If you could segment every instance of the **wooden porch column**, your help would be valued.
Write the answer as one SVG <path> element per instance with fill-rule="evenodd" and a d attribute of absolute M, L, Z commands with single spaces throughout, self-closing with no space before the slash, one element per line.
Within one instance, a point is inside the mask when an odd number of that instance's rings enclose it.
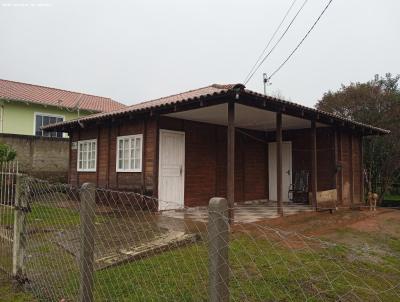
<path fill-rule="evenodd" d="M 282 113 L 277 111 L 276 116 L 276 157 L 277 161 L 276 165 L 277 169 L 277 209 L 278 215 L 279 215 L 283 216 L 282 197 Z"/>
<path fill-rule="evenodd" d="M 364 136 L 360 135 L 359 140 L 359 144 L 360 148 L 359 153 L 360 151 L 360 165 L 361 181 L 360 194 L 361 192 L 360 199 L 362 200 L 360 200 L 364 205 L 365 201 L 365 184 L 364 165 L 364 160 L 363 158 L 364 154 L 363 141 L 363 137 Z"/>
<path fill-rule="evenodd" d="M 354 158 L 353 154 L 355 150 L 354 149 L 354 137 L 353 133 L 351 133 L 349 134 L 350 140 L 350 153 L 349 151 L 350 157 L 350 204 L 351 208 L 353 208 L 354 202 Z"/>
<path fill-rule="evenodd" d="M 335 159 L 336 179 L 337 198 L 337 202 L 336 206 L 341 205 L 343 201 L 343 174 L 341 165 L 342 163 L 342 147 L 341 140 L 342 142 L 340 131 L 339 129 L 335 129 Z M 340 168 L 337 166 L 340 165 Z"/>
<path fill-rule="evenodd" d="M 312 194 L 313 206 L 316 211 L 317 208 L 317 140 L 316 125 L 315 121 L 311 121 L 311 167 L 311 174 Z"/>
<path fill-rule="evenodd" d="M 234 218 L 234 211 L 233 211 L 235 196 L 235 102 L 228 102 L 228 116 L 227 139 L 227 196 L 229 211 L 229 222 L 232 223 Z"/>

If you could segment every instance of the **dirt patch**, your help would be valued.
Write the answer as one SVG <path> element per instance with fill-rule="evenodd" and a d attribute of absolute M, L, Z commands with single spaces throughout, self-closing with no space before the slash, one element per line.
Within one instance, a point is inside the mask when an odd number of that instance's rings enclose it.
<path fill-rule="evenodd" d="M 273 219 L 266 219 L 255 224 L 249 224 L 237 226 L 233 226 L 233 231 L 239 233 L 245 231 L 255 236 L 265 237 L 291 249 L 300 249 L 307 248 L 312 243 L 314 248 L 318 248 L 318 238 L 331 242 L 343 243 L 381 254 L 381 252 L 374 242 L 373 235 L 379 236 L 382 234 L 400 239 L 400 211 L 389 209 L 379 209 L 375 212 L 371 212 L 367 210 L 340 210 L 331 214 L 328 212 L 312 212 Z M 316 238 L 314 246 L 314 240 L 308 237 Z"/>
<path fill-rule="evenodd" d="M 309 236 L 318 236 L 328 234 L 344 228 L 349 227 L 363 231 L 369 231 L 373 230 L 378 231 L 381 226 L 391 219 L 400 219 L 400 211 L 383 209 L 379 209 L 375 212 L 355 210 L 340 210 L 334 213 L 324 212 L 323 213 L 315 212 L 304 213 L 275 219 L 261 221 L 258 225 L 260 225 L 287 231 L 292 231 Z M 251 229 L 251 225 L 247 226 Z"/>
<path fill-rule="evenodd" d="M 375 212 L 364 211 L 365 219 L 355 222 L 349 225 L 349 228 L 360 232 L 377 233 L 383 233 L 390 236 L 399 237 L 400 235 L 400 211 L 396 210 L 388 210 L 379 210 Z"/>

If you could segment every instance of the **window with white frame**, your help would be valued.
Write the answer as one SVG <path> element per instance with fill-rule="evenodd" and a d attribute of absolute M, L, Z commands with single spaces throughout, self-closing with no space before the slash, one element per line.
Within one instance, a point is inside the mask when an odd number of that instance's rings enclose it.
<path fill-rule="evenodd" d="M 60 138 L 64 136 L 63 135 L 62 132 L 50 131 L 52 132 L 44 131 L 40 127 L 64 121 L 64 117 L 59 115 L 55 115 L 44 113 L 39 113 L 35 112 L 34 117 L 35 115 L 35 135 L 37 136 L 52 137 L 56 137 Z"/>
<path fill-rule="evenodd" d="M 125 136 L 121 136 L 117 138 L 117 172 L 142 172 L 142 133 L 137 135 Z"/>
<path fill-rule="evenodd" d="M 93 139 L 95 140 L 89 140 L 79 141 L 78 144 L 78 168 L 77 166 L 78 171 L 82 171 L 95 172 L 96 170 L 97 147 L 97 140 Z"/>

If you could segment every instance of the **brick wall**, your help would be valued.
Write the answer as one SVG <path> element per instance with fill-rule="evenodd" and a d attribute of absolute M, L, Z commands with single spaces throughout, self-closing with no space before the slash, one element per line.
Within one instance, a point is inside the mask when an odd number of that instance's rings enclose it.
<path fill-rule="evenodd" d="M 0 142 L 7 144 L 16 150 L 20 171 L 44 179 L 48 179 L 55 182 L 66 182 L 67 180 L 69 156 L 69 143 L 68 139 L 38 137 L 27 135 L 5 134 L 0 134 Z"/>

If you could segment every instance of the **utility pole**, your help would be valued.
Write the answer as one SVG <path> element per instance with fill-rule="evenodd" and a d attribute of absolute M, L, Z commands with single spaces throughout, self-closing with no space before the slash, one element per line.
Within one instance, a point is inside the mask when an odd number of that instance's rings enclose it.
<path fill-rule="evenodd" d="M 269 82 L 270 78 L 268 77 L 266 73 L 263 73 L 263 77 L 264 91 L 264 95 L 266 95 L 266 88 L 267 84 L 268 86 L 272 84 Z"/>

